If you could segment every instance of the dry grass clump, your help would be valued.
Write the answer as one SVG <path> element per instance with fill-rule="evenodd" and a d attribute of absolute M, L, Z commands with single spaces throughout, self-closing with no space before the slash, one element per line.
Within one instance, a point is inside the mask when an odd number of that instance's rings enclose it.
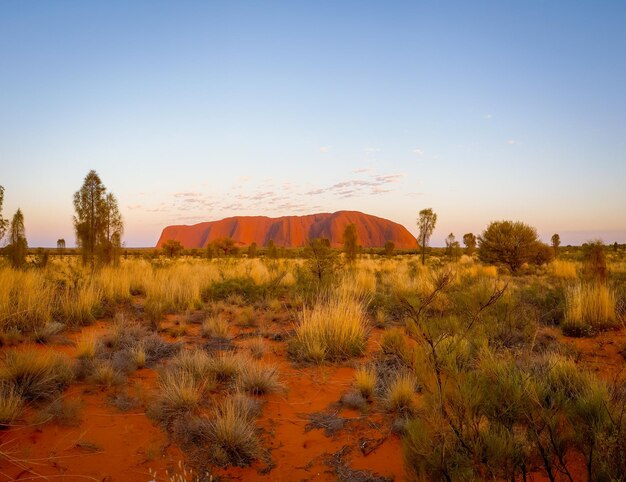
<path fill-rule="evenodd" d="M 75 287 L 66 287 L 60 295 L 58 299 L 59 305 L 59 313 L 63 320 L 71 325 L 83 325 L 90 324 L 96 317 L 100 310 L 103 297 L 101 289 L 93 282 L 84 282 Z"/>
<path fill-rule="evenodd" d="M 63 426 L 78 426 L 80 423 L 80 412 L 82 405 L 80 400 L 67 400 L 63 398 L 57 398 L 37 414 L 35 421 L 38 424 L 48 423 L 53 422 Z"/>
<path fill-rule="evenodd" d="M 192 374 L 186 371 L 178 370 L 168 370 L 159 376 L 158 385 L 159 385 L 158 396 L 156 401 L 149 411 L 150 415 L 159 421 L 168 425 L 175 419 L 191 412 L 196 411 L 204 399 L 205 389 L 205 384 L 194 378 Z"/>
<path fill-rule="evenodd" d="M 408 373 L 400 373 L 392 382 L 387 391 L 384 402 L 388 410 L 393 412 L 412 413 L 415 408 L 415 398 L 416 383 L 414 377 Z"/>
<path fill-rule="evenodd" d="M 215 379 L 221 382 L 228 382 L 238 377 L 244 368 L 245 360 L 240 357 L 229 352 L 225 352 L 211 358 L 210 369 Z"/>
<path fill-rule="evenodd" d="M 355 386 L 359 393 L 366 399 L 371 399 L 374 394 L 376 386 L 377 376 L 375 370 L 369 367 L 359 367 L 355 373 Z"/>
<path fill-rule="evenodd" d="M 95 357 L 96 353 L 97 345 L 97 340 L 94 334 L 92 333 L 83 336 L 78 342 L 76 348 L 76 357 L 79 359 L 91 360 Z"/>
<path fill-rule="evenodd" d="M 259 457 L 262 453 L 260 444 L 253 418 L 254 414 L 248 407 L 235 397 L 228 397 L 216 406 L 215 415 L 213 419 L 209 421 L 207 434 L 212 443 L 212 455 L 214 463 L 221 466 L 233 465 L 238 466 L 246 466 Z"/>
<path fill-rule="evenodd" d="M 367 323 L 363 303 L 346 293 L 346 291 L 332 296 L 328 300 L 320 299 L 312 309 L 304 309 L 301 315 L 300 322 L 296 328 L 296 333 L 291 345 L 291 352 L 297 358 L 305 361 L 318 362 L 340 360 L 361 355 L 365 350 L 367 338 Z"/>
<path fill-rule="evenodd" d="M 250 341 L 248 345 L 249 350 L 251 355 L 254 359 L 258 360 L 262 358 L 266 352 L 267 347 L 265 341 L 261 337 L 257 337 Z"/>
<path fill-rule="evenodd" d="M 5 357 L 0 366 L 0 383 L 8 383 L 13 385 L 18 393 L 27 400 L 46 399 L 52 397 L 70 383 L 73 377 L 72 369 L 65 358 L 51 351 L 45 351 L 31 349 L 27 350 L 12 350 L 6 353 Z"/>
<path fill-rule="evenodd" d="M 599 331 L 618 327 L 618 322 L 615 309 L 616 305 L 616 297 L 614 293 L 606 284 L 598 283 L 590 283 L 588 284 L 579 284 L 569 288 L 566 294 L 566 306 L 565 319 L 562 325 L 563 333 L 570 336 L 587 336 Z"/>
<path fill-rule="evenodd" d="M 578 275 L 577 274 L 577 264 L 573 262 L 559 259 L 554 259 L 548 266 L 548 270 L 551 275 L 556 278 L 569 279 L 576 279 Z"/>
<path fill-rule="evenodd" d="M 124 380 L 123 374 L 116 370 L 110 362 L 106 361 L 107 362 L 97 363 L 91 376 L 91 381 L 97 385 L 108 388 L 122 384 Z"/>
<path fill-rule="evenodd" d="M 410 364 L 411 360 L 411 350 L 406 336 L 403 330 L 398 328 L 392 328 L 385 331 L 382 336 L 380 344 L 381 350 L 384 355 L 394 357 L 407 364 Z"/>
<path fill-rule="evenodd" d="M 0 332 L 7 332 L 15 330 L 21 333 L 31 332 L 41 328 L 52 320 L 52 311 L 54 307 L 54 291 L 51 285 L 47 283 L 42 273 L 38 271 L 21 271 L 5 268 L 0 270 Z"/>
<path fill-rule="evenodd" d="M 214 315 L 209 317 L 203 322 L 201 330 L 202 336 L 207 337 L 224 338 L 228 338 L 229 332 L 229 325 L 227 321 L 222 317 L 218 315 Z"/>
<path fill-rule="evenodd" d="M 278 371 L 276 367 L 256 362 L 250 360 L 243 364 L 243 369 L 240 374 L 237 383 L 237 387 L 242 391 L 256 395 L 260 395 L 275 392 L 279 390 L 281 386 L 278 380 Z"/>
<path fill-rule="evenodd" d="M 20 415 L 23 409 L 24 401 L 20 393 L 14 384 L 3 381 L 4 382 L 0 382 L 0 427 L 12 424 Z"/>
<path fill-rule="evenodd" d="M 177 356 L 172 359 L 169 369 L 172 371 L 180 373 L 187 373 L 197 382 L 207 384 L 213 377 L 213 364 L 211 358 L 205 351 L 197 349 L 193 350 L 189 350 L 181 351 Z"/>

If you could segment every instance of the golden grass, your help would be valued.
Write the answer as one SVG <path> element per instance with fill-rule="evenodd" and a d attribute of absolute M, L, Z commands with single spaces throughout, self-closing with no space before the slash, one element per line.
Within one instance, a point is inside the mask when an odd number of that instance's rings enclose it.
<path fill-rule="evenodd" d="M 206 337 L 228 338 L 229 330 L 229 325 L 227 321 L 222 317 L 218 315 L 209 316 L 203 323 L 201 330 L 202 335 Z"/>
<path fill-rule="evenodd" d="M 415 391 L 416 385 L 414 377 L 408 373 L 403 373 L 398 375 L 388 388 L 384 401 L 385 405 L 389 411 L 410 413 L 414 411 L 415 405 Z"/>
<path fill-rule="evenodd" d="M 248 464 L 261 455 L 260 443 L 251 412 L 234 397 L 228 397 L 215 406 L 215 415 L 209 424 L 212 442 L 213 458 L 216 464 L 223 466 L 232 465 L 242 466 Z"/>
<path fill-rule="evenodd" d="M 616 305 L 616 295 L 607 285 L 599 283 L 581 283 L 568 288 L 566 295 L 566 308 L 565 319 L 562 326 L 564 333 L 575 336 L 589 335 L 596 331 L 618 327 L 618 322 L 615 309 Z"/>
<path fill-rule="evenodd" d="M 11 269 L 5 268 L 0 270 L 0 332 L 15 330 L 22 332 L 34 331 L 40 329 L 52 319 L 52 313 L 54 306 L 54 291 L 51 285 L 47 283 L 45 278 L 41 272 L 27 271 L 18 271 Z"/>
<path fill-rule="evenodd" d="M 83 359 L 92 360 L 95 356 L 97 344 L 97 340 L 94 333 L 84 335 L 78 342 L 76 349 L 76 357 L 79 359 Z"/>
<path fill-rule="evenodd" d="M 300 321 L 296 328 L 295 338 L 292 343 L 292 352 L 296 358 L 307 361 L 318 362 L 346 359 L 352 357 L 361 355 L 365 350 L 367 338 L 367 323 L 365 315 L 364 303 L 344 291 L 331 296 L 327 299 L 321 299 L 310 309 L 304 309 L 301 314 Z"/>
<path fill-rule="evenodd" d="M 12 424 L 20 415 L 22 412 L 24 401 L 18 389 L 12 383 L 0 382 L 0 426 L 4 426 Z"/>
<path fill-rule="evenodd" d="M 195 349 L 193 350 L 186 350 L 182 351 L 175 357 L 171 360 L 171 369 L 176 372 L 188 374 L 197 382 L 207 384 L 213 379 L 213 361 L 206 352 L 200 349 Z"/>
<path fill-rule="evenodd" d="M 226 382 L 237 378 L 244 368 L 245 361 L 242 357 L 228 353 L 222 353 L 212 358 L 211 357 L 210 368 L 211 372 L 217 381 Z"/>
<path fill-rule="evenodd" d="M 577 263 L 570 261 L 555 259 L 548 266 L 548 271 L 552 276 L 556 278 L 569 279 L 576 279 L 578 275 L 577 274 L 578 267 Z"/>
<path fill-rule="evenodd" d="M 237 382 L 237 388 L 242 391 L 256 395 L 266 394 L 275 392 L 279 390 L 281 386 L 278 380 L 278 369 L 274 366 L 260 363 L 250 360 L 243 364 L 243 369 L 239 375 Z"/>
<path fill-rule="evenodd" d="M 34 349 L 26 350 L 12 350 L 7 352 L 0 366 L 0 383 L 11 383 L 24 399 L 33 400 L 43 398 L 49 398 L 69 384 L 73 376 L 71 368 L 66 358 L 52 351 L 46 351 Z"/>
<path fill-rule="evenodd" d="M 204 389 L 204 385 L 200 382 L 190 373 L 186 371 L 167 371 L 159 377 L 159 403 L 162 411 L 168 418 L 174 415 L 195 410 L 199 406 L 203 399 Z"/>
<path fill-rule="evenodd" d="M 359 367 L 355 372 L 355 384 L 356 388 L 362 396 L 366 399 L 371 399 L 374 394 L 377 378 L 376 372 L 372 368 L 364 367 Z"/>

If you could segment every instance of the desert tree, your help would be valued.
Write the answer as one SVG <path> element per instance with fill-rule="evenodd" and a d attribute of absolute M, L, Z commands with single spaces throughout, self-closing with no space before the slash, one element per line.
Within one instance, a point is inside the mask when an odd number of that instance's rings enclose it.
<path fill-rule="evenodd" d="M 278 252 L 277 248 L 273 239 L 270 239 L 267 244 L 267 257 L 271 259 L 276 259 L 278 256 Z"/>
<path fill-rule="evenodd" d="M 118 260 L 123 230 L 123 223 L 116 197 L 111 193 L 107 193 L 104 185 L 96 172 L 92 169 L 85 178 L 82 186 L 74 195 L 74 206 L 75 210 L 74 223 L 78 246 L 81 248 L 84 264 L 90 263 L 93 268 L 96 255 L 103 264 L 109 264 Z"/>
<path fill-rule="evenodd" d="M 0 240 L 3 240 L 2 239 L 6 233 L 6 232 L 9 222 L 8 220 L 3 218 L 2 213 L 3 204 L 4 198 L 4 191 L 5 191 L 3 186 L 0 186 Z"/>
<path fill-rule="evenodd" d="M 460 248 L 460 244 L 456 239 L 453 233 L 450 233 L 445 240 L 446 246 L 446 250 L 445 252 L 447 256 L 454 260 L 458 259 L 458 255 Z"/>
<path fill-rule="evenodd" d="M 485 263 L 506 265 L 515 274 L 524 263 L 535 263 L 540 246 L 536 229 L 522 222 L 504 221 L 497 221 L 489 224 L 487 228 L 478 238 L 480 260 Z"/>
<path fill-rule="evenodd" d="M 182 252 L 184 248 L 182 244 L 177 240 L 169 239 L 161 246 L 166 256 L 170 258 L 173 258 L 177 256 Z"/>
<path fill-rule="evenodd" d="M 427 209 L 424 209 L 419 212 L 419 217 L 417 221 L 417 225 L 419 229 L 419 242 L 421 246 L 421 254 L 422 264 L 425 264 L 425 260 L 426 250 L 431 236 L 435 228 L 437 220 L 437 214 L 433 212 L 432 207 Z"/>
<path fill-rule="evenodd" d="M 24 267 L 26 263 L 26 258 L 28 247 L 25 234 L 24 217 L 21 209 L 18 209 L 12 219 L 10 224 L 9 245 L 9 256 L 13 267 L 17 269 Z"/>
<path fill-rule="evenodd" d="M 218 255 L 227 257 L 228 256 L 235 256 L 239 253 L 239 248 L 235 242 L 232 238 L 227 237 L 214 240 L 213 243 L 214 246 Z"/>
<path fill-rule="evenodd" d="M 389 240 L 385 242 L 384 249 L 384 254 L 387 256 L 392 256 L 394 253 L 395 248 L 395 244 L 393 241 Z"/>
<path fill-rule="evenodd" d="M 337 251 L 333 250 L 328 239 L 324 238 L 315 238 L 308 241 L 304 251 L 304 255 L 307 260 L 307 265 L 310 272 L 316 278 L 318 282 L 325 282 L 332 278 L 340 268 L 340 263 Z"/>
<path fill-rule="evenodd" d="M 474 253 L 476 248 L 477 240 L 476 236 L 472 233 L 471 232 L 463 235 L 463 242 L 465 246 L 465 251 L 468 256 L 470 256 Z"/>
<path fill-rule="evenodd" d="M 254 258 L 257 256 L 257 243 L 255 242 L 253 242 L 248 246 L 247 251 L 247 255 L 249 259 Z"/>
<path fill-rule="evenodd" d="M 343 235 L 343 248 L 346 261 L 349 264 L 353 264 L 356 260 L 358 248 L 357 239 L 357 228 L 355 224 L 351 223 L 346 226 Z"/>
<path fill-rule="evenodd" d="M 112 193 L 108 193 L 104 198 L 102 209 L 102 229 L 98 245 L 99 259 L 105 264 L 118 264 L 121 245 L 121 240 L 123 232 L 123 222 L 116 198 Z"/>
<path fill-rule="evenodd" d="M 583 271 L 585 275 L 589 280 L 602 283 L 606 281 L 608 273 L 604 243 L 598 239 L 583 244 Z"/>
<path fill-rule="evenodd" d="M 554 257 L 558 257 L 559 251 L 559 247 L 561 243 L 560 237 L 559 234 L 553 234 L 551 238 L 551 243 L 554 253 Z"/>
<path fill-rule="evenodd" d="M 58 239 L 56 245 L 57 245 L 57 249 L 61 255 L 63 253 L 66 247 L 66 244 L 65 239 L 61 238 L 62 239 Z"/>

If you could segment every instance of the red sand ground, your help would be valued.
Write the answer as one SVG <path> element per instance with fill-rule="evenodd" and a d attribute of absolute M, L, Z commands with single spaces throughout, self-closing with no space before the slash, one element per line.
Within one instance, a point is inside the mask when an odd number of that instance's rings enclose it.
<path fill-rule="evenodd" d="M 135 372 L 127 382 L 128 391 L 142 399 L 142 405 L 128 412 L 120 412 L 106 400 L 112 392 L 86 383 L 73 384 L 63 395 L 67 400 L 81 400 L 80 423 L 75 426 L 61 426 L 55 423 L 32 425 L 35 410 L 29 407 L 20 425 L 0 432 L 0 480 L 50 480 L 145 481 L 152 480 L 150 471 L 157 471 L 157 480 L 166 480 L 166 468 L 175 469 L 184 456 L 174 444 L 168 442 L 166 434 L 145 415 L 145 410 L 156 390 L 156 371 L 149 369 L 142 369 Z M 266 341 L 268 348 L 263 360 L 279 366 L 281 382 L 286 386 L 284 392 L 259 398 L 265 403 L 257 425 L 263 430 L 263 445 L 271 454 L 272 468 L 260 460 L 250 467 L 219 469 L 214 474 L 225 480 L 266 480 L 270 481 L 335 480 L 337 476 L 326 462 L 331 455 L 351 446 L 343 459 L 353 470 L 365 470 L 400 481 L 406 478 L 399 437 L 390 433 L 391 420 L 374 410 L 367 414 L 344 409 L 337 414 L 350 420 L 345 428 L 329 438 L 321 429 L 307 430 L 308 414 L 332 408 L 353 382 L 354 368 L 347 366 L 319 366 L 297 367 L 288 360 L 285 343 Z M 576 339 L 564 337 L 555 330 L 548 330 L 560 341 L 578 349 L 582 366 L 595 371 L 609 381 L 622 372 L 626 363 L 618 351 L 626 339 L 626 331 L 605 333 L 590 339 Z M 188 324 L 186 334 L 177 340 L 194 347 L 202 343 L 198 325 Z M 111 322 L 100 322 L 79 332 L 67 335 L 75 341 L 87 331 L 102 336 Z M 364 440 L 369 445 L 381 444 L 367 456 L 359 448 Z M 52 347 L 73 357 L 75 348 L 60 344 Z M 368 346 L 370 356 L 377 347 L 376 340 L 380 334 L 376 329 Z M 278 326 L 264 320 L 270 330 L 282 331 L 285 327 L 285 319 Z M 172 326 L 179 316 L 171 316 L 163 327 Z M 548 480 L 534 473 L 529 480 L 538 481 Z M 255 330 L 234 328 L 233 334 Z M 247 342 L 243 340 L 236 342 L 243 350 Z M 37 344 L 28 346 L 48 349 Z M 174 339 L 164 334 L 168 342 Z"/>
<path fill-rule="evenodd" d="M 381 218 L 355 211 L 340 211 L 332 214 L 326 213 L 303 216 L 289 216 L 274 218 L 259 216 L 237 216 L 216 221 L 200 223 L 192 226 L 180 225 L 165 227 L 156 246 L 161 247 L 168 240 L 173 239 L 178 241 L 186 248 L 203 248 L 216 239 L 231 238 L 240 245 L 248 245 L 254 242 L 259 246 L 266 246 L 271 238 L 279 247 L 303 247 L 308 239 L 321 238 L 329 239 L 333 248 L 342 245 L 345 227 L 353 222 L 357 227 L 358 244 L 366 248 L 383 246 L 388 241 L 393 241 L 397 249 L 412 249 L 417 247 L 416 240 L 405 227 L 397 223 Z"/>

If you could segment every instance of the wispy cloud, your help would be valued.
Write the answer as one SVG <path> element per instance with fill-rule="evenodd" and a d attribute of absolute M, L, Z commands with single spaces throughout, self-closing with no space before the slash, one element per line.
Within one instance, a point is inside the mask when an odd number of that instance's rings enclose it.
<path fill-rule="evenodd" d="M 422 149 L 418 148 L 417 148 L 412 151 L 417 157 L 419 157 L 423 156 L 424 152 Z"/>
<path fill-rule="evenodd" d="M 513 145 L 517 144 L 518 141 L 514 139 L 508 139 L 506 144 Z"/>
<path fill-rule="evenodd" d="M 323 146 L 319 147 L 319 152 L 324 153 L 325 153 L 329 152 L 330 148 L 330 146 Z"/>

